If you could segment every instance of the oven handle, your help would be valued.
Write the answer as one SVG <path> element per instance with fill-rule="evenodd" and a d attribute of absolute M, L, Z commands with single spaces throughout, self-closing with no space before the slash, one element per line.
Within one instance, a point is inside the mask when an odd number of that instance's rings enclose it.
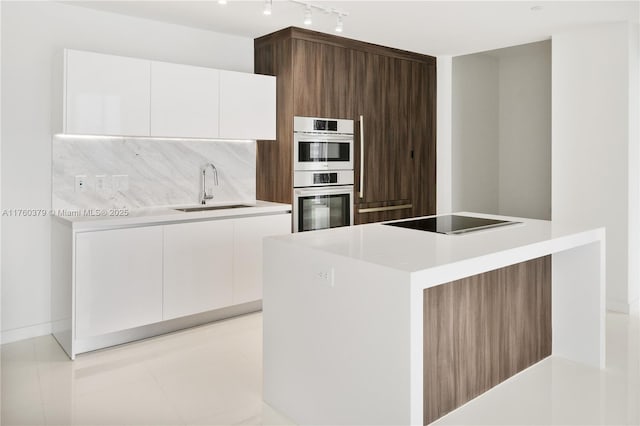
<path fill-rule="evenodd" d="M 299 196 L 327 195 L 340 194 L 348 193 L 351 194 L 354 192 L 352 186 L 342 186 L 340 187 L 334 187 L 323 189 L 295 189 L 295 194 Z"/>
<path fill-rule="evenodd" d="M 353 143 L 353 136 L 335 136 L 319 135 L 315 137 L 309 135 L 301 136 L 296 134 L 295 140 L 298 142 L 304 142 L 321 143 L 325 142 L 348 143 Z"/>
<path fill-rule="evenodd" d="M 364 140 L 364 120 L 363 115 L 360 115 L 360 177 L 359 194 L 359 198 L 364 198 Z"/>

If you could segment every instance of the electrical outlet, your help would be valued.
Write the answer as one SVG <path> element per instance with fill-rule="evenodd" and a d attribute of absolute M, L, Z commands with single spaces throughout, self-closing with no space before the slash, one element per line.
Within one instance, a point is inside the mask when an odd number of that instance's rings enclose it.
<path fill-rule="evenodd" d="M 88 183 L 87 176 L 85 175 L 76 175 L 75 178 L 75 192 L 84 192 L 88 190 Z"/>
<path fill-rule="evenodd" d="M 314 273 L 314 283 L 318 285 L 322 285 L 330 287 L 334 287 L 334 267 L 329 267 L 331 268 L 326 268 L 316 269 Z"/>
<path fill-rule="evenodd" d="M 113 186 L 113 190 L 116 191 L 127 191 L 129 188 L 129 176 L 127 175 L 113 175 L 112 178 Z"/>
<path fill-rule="evenodd" d="M 108 188 L 107 175 L 96 175 L 95 178 L 95 187 L 96 191 L 101 192 L 105 192 Z"/>

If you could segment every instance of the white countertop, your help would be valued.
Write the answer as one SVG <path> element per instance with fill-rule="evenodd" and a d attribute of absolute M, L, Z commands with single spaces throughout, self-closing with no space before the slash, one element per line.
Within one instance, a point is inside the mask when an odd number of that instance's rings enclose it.
<path fill-rule="evenodd" d="M 384 225 L 380 223 L 369 224 L 318 231 L 300 233 L 284 236 L 270 237 L 281 241 L 402 271 L 413 273 L 441 268 L 455 268 L 463 263 L 466 268 L 473 259 L 480 260 L 484 268 L 496 268 L 515 263 L 521 258 L 532 258 L 536 251 L 543 255 L 604 238 L 604 229 L 580 229 L 568 224 L 559 224 L 548 221 L 464 212 L 454 214 L 478 217 L 516 221 L 522 223 L 460 234 L 448 235 Z"/>
<path fill-rule="evenodd" d="M 257 200 L 255 203 L 235 203 L 226 205 L 244 204 L 248 206 L 227 209 L 209 210 L 194 212 L 184 212 L 174 209 L 181 207 L 199 207 L 198 205 L 133 209 L 129 210 L 123 209 L 103 209 L 91 211 L 89 215 L 73 215 L 74 212 L 70 211 L 65 215 L 58 215 L 52 216 L 57 220 L 71 224 L 74 231 L 88 231 L 121 227 L 138 226 L 167 223 L 197 221 L 239 216 L 248 216 L 270 214 L 286 213 L 291 211 L 291 205 Z"/>

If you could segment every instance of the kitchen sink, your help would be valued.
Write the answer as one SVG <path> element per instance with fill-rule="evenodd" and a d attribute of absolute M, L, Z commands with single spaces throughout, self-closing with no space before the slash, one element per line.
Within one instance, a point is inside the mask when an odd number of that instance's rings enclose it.
<path fill-rule="evenodd" d="M 253 207 L 249 205 L 243 204 L 237 204 L 235 205 L 213 206 L 200 206 L 196 207 L 178 208 L 173 209 L 184 212 L 197 212 L 204 211 L 219 210 L 236 208 Z"/>

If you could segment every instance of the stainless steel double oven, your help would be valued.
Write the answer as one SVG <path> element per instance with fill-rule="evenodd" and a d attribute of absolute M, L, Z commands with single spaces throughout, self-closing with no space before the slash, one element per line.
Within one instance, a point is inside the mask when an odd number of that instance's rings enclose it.
<path fill-rule="evenodd" d="M 304 117 L 294 117 L 294 160 L 293 231 L 298 232 L 353 225 L 353 193 L 354 175 L 353 166 L 354 122 L 350 120 Z"/>

